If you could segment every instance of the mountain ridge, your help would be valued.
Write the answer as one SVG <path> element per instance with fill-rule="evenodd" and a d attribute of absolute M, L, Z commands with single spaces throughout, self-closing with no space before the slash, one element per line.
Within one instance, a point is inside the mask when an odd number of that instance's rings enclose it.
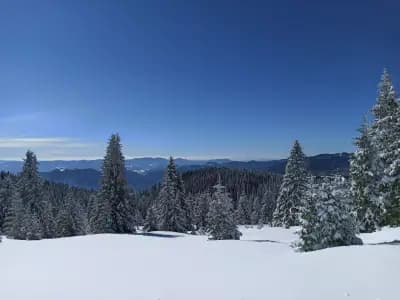
<path fill-rule="evenodd" d="M 189 164 L 190 161 L 187 161 L 182 165 L 177 158 L 177 167 L 179 172 L 183 173 L 189 171 L 193 171 L 210 167 L 218 167 L 232 169 L 238 169 L 283 174 L 285 169 L 287 159 L 267 161 L 254 161 L 242 162 L 238 161 L 218 162 L 209 161 L 203 164 Z M 60 168 L 49 171 L 41 172 L 41 175 L 48 180 L 60 183 L 68 184 L 73 186 L 91 189 L 97 189 L 100 181 L 101 173 L 99 169 L 94 169 L 90 168 L 84 169 L 65 169 Z M 321 154 L 314 156 L 308 157 L 306 161 L 307 166 L 311 173 L 315 175 L 320 175 L 341 174 L 347 176 L 349 168 L 349 159 L 351 154 L 347 153 L 338 153 L 336 154 Z M 138 190 L 145 189 L 160 182 L 164 173 L 165 167 L 159 166 L 144 172 L 140 172 L 127 168 L 126 176 L 129 184 Z"/>

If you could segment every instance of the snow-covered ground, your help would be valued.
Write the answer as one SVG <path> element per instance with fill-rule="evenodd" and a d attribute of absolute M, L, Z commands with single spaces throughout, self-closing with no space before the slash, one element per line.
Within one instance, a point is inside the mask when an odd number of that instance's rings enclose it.
<path fill-rule="evenodd" d="M 298 253 L 289 245 L 297 238 L 293 230 L 265 227 L 261 229 L 240 227 L 243 234 L 241 241 L 208 241 L 206 237 L 167 233 L 152 236 L 136 235 L 100 235 L 37 241 L 17 241 L 4 239 L 0 246 L 0 299 L 9 300 L 104 300 L 214 300 L 338 300 L 342 299 L 375 300 L 400 300 L 398 283 L 400 276 L 400 246 L 395 244 L 371 245 L 400 239 L 400 229 L 385 229 L 376 233 L 362 235 L 363 240 L 370 245 L 334 248 L 308 253 Z"/>

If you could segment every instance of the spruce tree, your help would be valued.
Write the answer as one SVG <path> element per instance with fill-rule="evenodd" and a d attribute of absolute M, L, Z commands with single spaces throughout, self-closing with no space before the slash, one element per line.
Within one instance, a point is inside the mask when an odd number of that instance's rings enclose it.
<path fill-rule="evenodd" d="M 13 196 L 14 191 L 14 187 L 11 176 L 8 174 L 2 172 L 0 175 L 0 233 L 5 233 L 6 229 L 6 221 L 11 205 L 11 200 Z"/>
<path fill-rule="evenodd" d="M 300 221 L 301 221 L 300 240 L 298 245 L 302 251 L 311 251 L 319 249 L 321 241 L 323 237 L 321 236 L 322 232 L 319 231 L 319 216 L 318 212 L 319 190 L 314 177 L 310 177 L 308 182 L 306 191 L 305 196 L 302 201 L 302 205 L 300 211 L 301 216 Z"/>
<path fill-rule="evenodd" d="M 209 209 L 209 205 L 211 201 L 211 196 L 209 192 L 205 192 L 198 194 L 195 198 L 194 211 L 193 215 L 194 225 L 196 226 L 196 230 L 203 232 L 206 230 L 207 226 L 207 216 Z"/>
<path fill-rule="evenodd" d="M 239 224 L 243 225 L 248 224 L 250 224 L 251 216 L 250 210 L 249 207 L 249 201 L 247 195 L 242 191 L 239 198 L 238 202 L 238 206 L 236 212 L 236 219 L 238 223 Z"/>
<path fill-rule="evenodd" d="M 355 203 L 357 220 L 361 232 L 372 232 L 378 229 L 382 223 L 382 220 L 384 211 L 383 206 L 379 198 L 378 184 L 376 176 L 376 161 L 378 157 L 372 142 L 368 125 L 364 117 L 364 122 L 359 130 L 360 136 L 354 141 L 357 148 L 350 161 L 351 193 Z"/>
<path fill-rule="evenodd" d="M 241 234 L 238 230 L 236 223 L 232 204 L 232 200 L 226 190 L 225 186 L 223 186 L 220 179 L 219 180 L 218 184 L 214 186 L 215 191 L 212 196 L 212 199 L 210 203 L 209 211 L 207 217 L 207 231 L 209 235 L 209 239 L 214 240 L 227 240 L 229 239 L 236 240 L 240 239 Z"/>
<path fill-rule="evenodd" d="M 154 207 L 152 206 L 150 206 L 147 211 L 146 216 L 144 223 L 143 230 L 145 232 L 149 232 L 158 230 L 158 226 L 156 213 Z"/>
<path fill-rule="evenodd" d="M 299 246 L 304 251 L 311 251 L 331 247 L 353 245 L 363 243 L 356 235 L 357 231 L 357 226 L 355 217 L 352 211 L 353 207 L 347 182 L 343 177 L 336 176 L 333 178 L 324 178 L 321 183 L 317 185 L 313 184 L 308 190 L 303 199 L 304 204 L 301 209 L 301 215 L 302 229 L 300 232 L 300 241 Z"/>
<path fill-rule="evenodd" d="M 94 225 L 94 232 L 99 233 L 107 232 L 114 233 L 131 233 L 135 232 L 134 215 L 133 209 L 129 197 L 129 193 L 125 175 L 125 160 L 121 150 L 120 138 L 118 134 L 113 134 L 110 139 L 103 162 L 102 173 L 101 186 L 98 199 L 97 210 L 95 218 L 93 221 Z"/>
<path fill-rule="evenodd" d="M 64 237 L 80 235 L 84 235 L 86 232 L 87 221 L 86 220 L 86 216 L 81 205 L 78 200 L 73 190 L 71 189 L 68 193 L 62 206 L 59 212 L 57 220 L 57 235 L 60 237 Z"/>
<path fill-rule="evenodd" d="M 396 94 L 390 76 L 385 69 L 379 85 L 379 94 L 375 105 L 372 111 L 375 118 L 371 128 L 372 143 L 378 154 L 375 164 L 377 182 L 379 189 L 380 200 L 385 206 L 387 212 L 385 218 L 386 225 L 395 225 L 400 224 L 400 174 L 398 166 L 400 166 L 399 159 L 400 159 L 399 144 L 400 134 L 399 105 L 396 98 Z"/>
<path fill-rule="evenodd" d="M 286 165 L 285 174 L 280 189 L 276 207 L 273 216 L 273 226 L 282 226 L 287 227 L 299 225 L 299 213 L 301 202 L 305 195 L 307 182 L 307 173 L 305 165 L 305 157 L 298 141 L 296 140 L 292 149 Z"/>
<path fill-rule="evenodd" d="M 157 202 L 157 212 L 158 226 L 159 230 L 167 231 L 184 232 L 188 231 L 187 220 L 187 215 L 182 206 L 182 198 L 183 188 L 176 170 L 175 164 L 173 159 L 171 156 L 166 170 L 158 197 Z"/>
<path fill-rule="evenodd" d="M 39 239 L 43 237 L 48 237 L 44 231 L 44 220 L 47 220 L 49 212 L 43 204 L 42 197 L 41 180 L 38 173 L 38 163 L 34 152 L 27 150 L 22 171 L 17 182 L 16 192 L 13 197 L 11 206 L 12 208 L 9 216 L 9 220 L 12 224 L 8 234 L 15 239 Z"/>

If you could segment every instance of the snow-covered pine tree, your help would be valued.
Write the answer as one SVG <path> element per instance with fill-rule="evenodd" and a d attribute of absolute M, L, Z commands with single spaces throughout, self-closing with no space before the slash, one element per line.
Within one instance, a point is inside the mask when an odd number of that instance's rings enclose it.
<path fill-rule="evenodd" d="M 187 219 L 186 213 L 182 207 L 182 191 L 180 185 L 178 176 L 173 158 L 171 156 L 166 170 L 158 197 L 156 210 L 157 212 L 158 226 L 159 230 L 168 231 L 183 232 L 187 232 Z"/>
<path fill-rule="evenodd" d="M 379 85 L 379 94 L 375 105 L 372 111 L 375 119 L 371 127 L 371 132 L 372 142 L 378 154 L 375 168 L 377 181 L 379 186 L 380 198 L 386 208 L 385 223 L 391 225 L 400 224 L 400 208 L 399 204 L 400 198 L 400 173 L 397 166 L 400 165 L 399 158 L 400 160 L 399 141 L 400 135 L 399 104 L 396 98 L 396 94 L 390 76 L 385 69 Z"/>
<path fill-rule="evenodd" d="M 183 211 L 184 215 L 184 221 L 185 231 L 189 231 L 193 230 L 192 220 L 191 215 L 189 203 L 187 200 L 185 188 L 183 180 L 181 174 L 177 172 L 176 174 L 177 182 L 177 197 L 180 207 Z"/>
<path fill-rule="evenodd" d="M 263 204 L 261 210 L 260 218 L 259 223 L 266 224 L 271 224 L 272 220 L 272 216 L 273 214 L 276 196 L 276 194 L 270 191 L 265 191 L 263 194 L 262 198 L 262 202 Z"/>
<path fill-rule="evenodd" d="M 249 201 L 247 196 L 243 190 L 240 195 L 236 212 L 236 219 L 238 223 L 242 225 L 249 224 L 251 223 L 251 214 L 249 205 Z"/>
<path fill-rule="evenodd" d="M 19 196 L 17 192 L 15 192 L 12 197 L 11 201 L 11 205 L 7 212 L 5 220 L 4 228 L 4 232 L 8 238 L 21 239 L 26 239 L 26 231 L 24 219 L 25 217 L 25 211 L 22 200 Z"/>
<path fill-rule="evenodd" d="M 156 209 L 152 206 L 150 206 L 147 211 L 146 216 L 144 223 L 143 230 L 145 232 L 149 232 L 158 230 L 158 225 L 157 216 L 155 210 Z"/>
<path fill-rule="evenodd" d="M 251 218 L 251 224 L 254 225 L 259 225 L 260 221 L 261 218 L 262 220 L 262 206 L 263 206 L 262 202 L 262 198 L 258 196 L 256 196 L 253 201 L 253 203 L 251 215 L 250 220 Z"/>
<path fill-rule="evenodd" d="M 301 210 L 301 219 L 303 228 L 300 233 L 300 241 L 299 246 L 304 251 L 311 251 L 330 247 L 362 244 L 362 241 L 356 236 L 357 230 L 356 220 L 352 211 L 353 207 L 350 196 L 348 184 L 344 178 L 340 176 L 336 176 L 333 178 L 324 178 L 319 185 L 313 184 L 308 190 L 304 199 L 304 204 Z"/>
<path fill-rule="evenodd" d="M 197 194 L 195 198 L 194 210 L 193 215 L 194 225 L 196 226 L 196 230 L 203 232 L 206 230 L 207 226 L 207 216 L 209 209 L 209 204 L 211 201 L 211 196 L 209 192 L 202 192 L 204 193 Z"/>
<path fill-rule="evenodd" d="M 112 232 L 111 227 L 111 209 L 109 201 L 108 202 L 106 198 L 102 197 L 100 193 L 97 193 L 96 197 L 96 201 L 92 204 L 91 213 L 91 217 L 89 221 L 90 233 L 108 233 Z"/>
<path fill-rule="evenodd" d="M 307 177 L 308 176 L 305 165 L 305 157 L 301 148 L 300 143 L 296 140 L 292 149 L 286 165 L 285 174 L 281 185 L 276 208 L 273 215 L 273 226 L 282 226 L 287 227 L 299 225 L 299 213 L 301 202 L 306 191 Z"/>
<path fill-rule="evenodd" d="M 185 203 L 184 207 L 186 211 L 187 219 L 187 229 L 193 232 L 196 230 L 194 222 L 195 222 L 194 210 L 195 204 L 195 199 L 194 195 L 189 193 L 185 193 L 185 200 L 184 198 Z"/>
<path fill-rule="evenodd" d="M 382 223 L 384 208 L 379 198 L 378 185 L 375 167 L 376 167 L 377 153 L 373 146 L 366 117 L 364 117 L 363 124 L 359 130 L 360 136 L 354 141 L 357 148 L 350 161 L 351 193 L 355 204 L 357 221 L 361 232 L 372 232 L 378 229 Z"/>
<path fill-rule="evenodd" d="M 226 240 L 231 239 L 236 240 L 240 239 L 241 234 L 238 230 L 236 223 L 232 204 L 232 200 L 226 190 L 225 186 L 222 185 L 220 178 L 219 179 L 218 184 L 214 186 L 214 192 L 210 204 L 207 221 L 207 231 L 209 235 L 209 239 L 214 240 Z"/>
<path fill-rule="evenodd" d="M 94 193 L 89 196 L 87 207 L 87 227 L 86 232 L 90 233 L 94 232 L 92 230 L 95 226 L 95 221 L 97 213 L 97 200 L 96 193 L 95 195 Z"/>
<path fill-rule="evenodd" d="M 41 190 L 41 180 L 38 173 L 38 164 L 36 156 L 33 152 L 28 150 L 24 162 L 23 168 L 16 185 L 16 192 L 13 198 L 12 208 L 9 221 L 12 223 L 11 227 L 13 228 L 9 233 L 12 238 L 19 239 L 38 239 L 45 236 L 43 221 L 48 218 L 49 211 L 44 209 Z"/>
<path fill-rule="evenodd" d="M 5 230 L 6 224 L 6 220 L 8 213 L 9 210 L 11 206 L 11 201 L 14 191 L 14 187 L 12 179 L 9 173 L 1 172 L 0 177 L 0 232 L 3 233 L 7 230 Z"/>
<path fill-rule="evenodd" d="M 98 199 L 97 212 L 94 222 L 94 231 L 98 233 L 104 232 L 119 233 L 131 233 L 135 232 L 134 215 L 132 204 L 129 200 L 129 194 L 128 187 L 125 176 L 125 160 L 121 150 L 120 138 L 118 134 L 113 134 L 110 139 L 103 162 L 101 186 Z"/>
<path fill-rule="evenodd" d="M 303 251 L 311 251 L 319 249 L 320 243 L 322 239 L 319 224 L 319 217 L 317 203 L 319 200 L 319 186 L 315 182 L 315 178 L 310 176 L 306 191 L 305 196 L 302 201 L 302 204 L 300 210 L 300 215 L 301 229 L 299 233 L 300 237 L 300 240 L 298 244 L 299 248 Z"/>
<path fill-rule="evenodd" d="M 60 210 L 57 219 L 57 236 L 62 237 L 81 235 L 84 235 L 86 232 L 87 222 L 85 213 L 74 192 L 72 189 L 70 189 Z"/>

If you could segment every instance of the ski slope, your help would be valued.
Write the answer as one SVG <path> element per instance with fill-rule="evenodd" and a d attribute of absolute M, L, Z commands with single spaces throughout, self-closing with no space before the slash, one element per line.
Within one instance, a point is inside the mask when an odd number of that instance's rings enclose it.
<path fill-rule="evenodd" d="M 243 234 L 241 241 L 208 241 L 206 237 L 160 232 L 152 236 L 138 235 L 97 235 L 37 241 L 18 241 L 4 239 L 0 246 L 0 299 L 9 300 L 111 300 L 266 300 L 399 300 L 400 256 L 400 245 L 379 243 L 400 240 L 400 228 L 383 230 L 376 233 L 361 235 L 362 239 L 370 245 L 334 248 L 308 253 L 298 253 L 289 245 L 298 238 L 294 233 L 295 229 L 287 229 L 266 227 L 262 229 L 239 227 Z"/>

